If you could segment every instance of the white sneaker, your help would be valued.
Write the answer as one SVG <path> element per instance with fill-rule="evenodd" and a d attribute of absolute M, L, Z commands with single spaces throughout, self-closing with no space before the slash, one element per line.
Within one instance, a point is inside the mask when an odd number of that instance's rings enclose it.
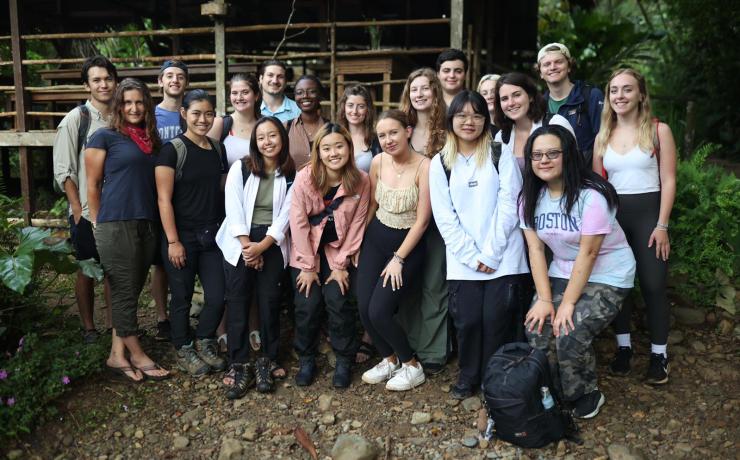
<path fill-rule="evenodd" d="M 377 384 L 391 379 L 393 373 L 399 369 L 399 363 L 394 363 L 384 357 L 377 365 L 363 373 L 362 377 L 362 381 L 369 384 Z"/>
<path fill-rule="evenodd" d="M 422 366 L 418 362 L 416 367 L 404 363 L 401 368 L 394 373 L 392 378 L 387 382 L 386 387 L 387 390 L 396 391 L 406 391 L 420 385 L 425 382 L 425 375 Z"/>

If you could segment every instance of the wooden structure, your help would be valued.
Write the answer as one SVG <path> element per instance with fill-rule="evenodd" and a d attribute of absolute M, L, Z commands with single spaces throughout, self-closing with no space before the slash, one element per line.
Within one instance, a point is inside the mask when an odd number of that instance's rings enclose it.
<path fill-rule="evenodd" d="M 223 0 L 213 0 L 205 4 L 202 0 L 169 0 L 171 23 L 178 27 L 117 31 L 35 33 L 22 33 L 20 21 L 24 18 L 20 6 L 27 7 L 32 1 L 9 0 L 10 35 L 0 36 L 0 40 L 10 40 L 12 49 L 12 61 L 0 61 L 0 66 L 13 66 L 13 85 L 0 85 L 0 91 L 9 95 L 5 112 L 0 114 L 0 123 L 12 117 L 15 122 L 10 131 L 0 131 L 0 148 L 18 148 L 20 157 L 20 186 L 26 223 L 30 223 L 34 209 L 29 148 L 48 147 L 52 145 L 54 130 L 33 130 L 43 121 L 49 128 L 54 127 L 69 108 L 88 97 L 82 85 L 77 84 L 79 72 L 78 68 L 60 68 L 38 72 L 43 78 L 53 84 L 49 86 L 26 86 L 27 67 L 43 65 L 78 66 L 85 59 L 68 57 L 28 59 L 23 46 L 30 41 L 47 40 L 56 43 L 118 37 L 142 37 L 148 39 L 171 40 L 170 54 L 133 58 L 113 57 L 115 63 L 138 63 L 142 67 L 118 67 L 119 77 L 133 76 L 155 82 L 159 63 L 166 59 L 179 59 L 188 62 L 191 72 L 191 87 L 205 88 L 217 97 L 217 111 L 224 114 L 226 103 L 226 76 L 229 71 L 254 71 L 262 61 L 275 57 L 293 63 L 309 63 L 315 69 L 324 69 L 329 89 L 329 105 L 333 119 L 338 95 L 348 83 L 360 83 L 382 89 L 381 97 L 376 98 L 376 106 L 382 109 L 398 106 L 392 101 L 394 89 L 403 84 L 408 71 L 402 63 L 407 60 L 430 65 L 436 55 L 452 43 L 465 50 L 471 63 L 468 84 L 472 86 L 482 67 L 491 70 L 491 65 L 482 65 L 483 49 L 495 33 L 486 27 L 482 19 L 520 2 L 509 0 L 504 2 L 484 0 L 429 0 L 430 11 L 435 11 L 432 4 L 442 5 L 441 15 L 436 17 L 405 19 L 342 20 L 338 4 L 367 4 L 353 0 L 303 0 L 303 3 L 315 4 L 319 21 L 244 25 L 237 22 L 240 15 L 230 14 L 229 8 L 244 8 L 244 4 L 258 5 L 252 12 L 258 20 L 270 6 L 256 0 L 249 0 L 230 6 Z M 302 35 L 317 34 L 318 42 L 306 38 L 298 50 L 289 42 L 275 54 L 265 49 L 244 53 L 245 47 L 228 47 L 233 42 L 248 43 L 247 35 L 260 37 L 265 34 L 282 35 L 283 40 Z M 384 32 L 393 29 L 392 36 L 404 35 L 406 46 L 348 48 L 342 37 L 349 33 L 359 36 L 371 29 Z M 176 14 L 178 5 L 199 11 L 203 17 L 192 17 L 197 26 L 180 27 L 181 15 Z M 155 1 L 129 0 L 133 9 L 158 13 Z M 375 8 L 399 9 L 395 0 L 376 0 Z M 439 39 L 440 27 L 447 28 L 449 41 Z M 187 46 L 185 40 L 196 36 L 198 46 Z M 406 0 L 406 13 L 411 12 L 411 0 Z M 524 0 L 527 4 L 536 6 L 537 0 Z M 465 25 L 465 17 L 474 19 Z M 45 110 L 31 109 L 45 105 Z M 436 31 L 424 35 L 423 30 Z M 413 45 L 416 41 L 425 45 Z"/>

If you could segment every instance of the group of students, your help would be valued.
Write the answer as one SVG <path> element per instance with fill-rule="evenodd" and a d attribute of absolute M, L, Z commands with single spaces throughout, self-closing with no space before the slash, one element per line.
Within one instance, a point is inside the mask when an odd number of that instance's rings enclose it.
<path fill-rule="evenodd" d="M 451 395 L 462 400 L 477 392 L 488 358 L 505 342 L 528 340 L 535 348 L 552 348 L 562 395 L 577 417 L 593 418 L 605 401 L 597 386 L 592 340 L 613 321 L 619 348 L 610 366 L 613 373 L 628 374 L 631 368 L 630 311 L 622 306 L 637 273 L 647 306 L 652 349 L 647 381 L 655 385 L 668 382 L 666 277 L 669 252 L 668 223 L 675 193 L 675 147 L 669 126 L 652 118 L 645 79 L 633 69 L 617 69 L 606 84 L 606 97 L 597 87 L 568 78 L 574 63 L 567 46 L 556 43 L 541 48 L 536 65 L 549 90 L 543 96 L 532 79 L 521 73 L 482 76 L 477 92 L 465 89 L 466 54 L 452 48 L 439 55 L 435 69 L 421 68 L 408 75 L 399 109 L 385 111 L 376 118 L 371 93 L 361 85 L 345 88 L 334 123 L 321 115 L 322 84 L 313 74 L 296 80 L 293 101 L 285 95 L 287 66 L 276 59 L 264 62 L 258 76 L 237 74 L 230 79 L 231 114 L 220 118 L 205 90 L 188 91 L 188 67 L 180 61 L 165 61 L 158 77 L 164 100 L 156 109 L 146 84 L 130 78 L 117 83 L 115 67 L 100 55 L 83 64 L 82 79 L 91 96 L 85 107 L 73 110 L 60 124 L 54 151 L 56 182 L 69 196 L 71 235 L 79 259 L 98 257 L 105 272 L 112 313 L 113 342 L 107 368 L 133 381 L 166 379 L 170 374 L 145 354 L 138 341 L 137 303 L 151 264 L 158 254 L 170 288 L 170 339 L 176 349 L 178 366 L 195 377 L 222 370 L 228 399 L 240 398 L 253 386 L 266 393 L 287 373 L 280 363 L 280 315 L 283 291 L 293 292 L 294 316 L 293 345 L 300 362 L 294 382 L 303 387 L 314 382 L 319 342 L 325 333 L 336 356 L 333 387 L 349 387 L 354 363 L 377 354 L 382 360 L 362 374 L 362 381 L 396 391 L 410 390 L 444 368 L 455 343 L 460 371 Z M 203 287 L 204 303 L 193 338 L 188 317 L 197 275 Z M 86 331 L 94 330 L 90 311 L 83 311 L 86 278 L 78 276 L 78 301 Z M 226 330 L 227 360 L 220 355 L 217 337 Z M 255 322 L 258 326 L 259 352 L 252 353 Z M 78 133 L 83 116 L 91 119 L 84 137 Z M 358 312 L 364 332 L 356 329 Z"/>

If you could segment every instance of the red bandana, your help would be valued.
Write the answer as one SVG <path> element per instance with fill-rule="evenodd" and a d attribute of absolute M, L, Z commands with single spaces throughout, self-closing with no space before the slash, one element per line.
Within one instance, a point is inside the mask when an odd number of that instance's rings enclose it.
<path fill-rule="evenodd" d="M 148 155 L 152 153 L 153 148 L 153 144 L 152 140 L 144 128 L 127 124 L 125 127 L 126 133 L 137 145 L 141 149 L 143 153 Z"/>

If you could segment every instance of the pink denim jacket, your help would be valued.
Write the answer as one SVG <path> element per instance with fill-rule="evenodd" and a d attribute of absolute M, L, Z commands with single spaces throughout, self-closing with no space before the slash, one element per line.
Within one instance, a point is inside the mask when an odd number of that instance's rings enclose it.
<path fill-rule="evenodd" d="M 297 173 L 292 189 L 293 196 L 290 211 L 291 244 L 290 259 L 290 266 L 305 271 L 317 272 L 320 268 L 318 250 L 323 230 L 327 221 L 327 217 L 317 226 L 310 225 L 308 217 L 319 213 L 325 209 L 323 197 L 313 185 L 310 176 L 310 168 L 306 167 Z M 347 196 L 333 213 L 338 240 L 325 245 L 324 250 L 331 270 L 346 270 L 350 261 L 350 257 L 359 250 L 363 239 L 370 195 L 370 182 L 367 174 L 360 170 L 362 179 L 355 194 L 348 195 L 343 186 L 339 187 L 335 199 L 341 196 Z"/>

